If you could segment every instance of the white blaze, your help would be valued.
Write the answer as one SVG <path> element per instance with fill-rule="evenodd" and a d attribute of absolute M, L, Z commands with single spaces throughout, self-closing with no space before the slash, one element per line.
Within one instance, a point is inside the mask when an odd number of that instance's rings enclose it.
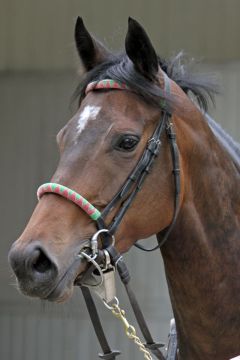
<path fill-rule="evenodd" d="M 80 114 L 79 117 L 77 125 L 77 132 L 79 136 L 86 126 L 89 120 L 95 120 L 101 108 L 102 107 L 87 105 Z"/>

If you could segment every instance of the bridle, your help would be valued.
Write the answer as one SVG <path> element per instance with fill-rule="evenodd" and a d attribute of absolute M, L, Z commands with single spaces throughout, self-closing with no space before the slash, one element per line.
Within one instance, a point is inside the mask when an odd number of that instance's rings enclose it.
<path fill-rule="evenodd" d="M 38 200 L 46 193 L 54 193 L 64 197 L 77 205 L 96 222 L 98 230 L 93 236 L 88 247 L 84 245 L 79 254 L 80 260 L 86 260 L 91 264 L 82 277 L 80 281 L 77 285 L 80 285 L 97 336 L 104 354 L 98 354 L 101 359 L 114 360 L 120 352 L 111 350 L 106 339 L 89 287 L 93 287 L 113 314 L 123 322 L 125 326 L 126 333 L 139 347 L 146 359 L 152 359 L 148 349 L 159 359 L 165 359 L 162 353 L 159 349 L 164 344 L 158 344 L 154 342 L 137 301 L 135 296 L 129 285 L 130 277 L 127 267 L 123 259 L 114 246 L 114 235 L 124 216 L 143 184 L 146 177 L 149 173 L 156 157 L 157 157 L 161 148 L 161 137 L 165 130 L 167 137 L 170 146 L 172 158 L 175 192 L 174 201 L 174 213 L 171 223 L 165 231 L 161 241 L 158 237 L 158 243 L 153 249 L 148 249 L 137 243 L 134 245 L 144 251 L 153 251 L 162 246 L 167 240 L 175 224 L 179 210 L 180 196 L 180 174 L 179 153 L 173 124 L 171 121 L 171 113 L 166 107 L 164 102 L 162 102 L 161 119 L 157 125 L 151 137 L 148 141 L 145 149 L 139 161 L 122 186 L 102 212 L 97 209 L 83 197 L 71 189 L 59 184 L 53 183 L 47 183 L 40 186 L 37 193 Z M 145 346 L 135 334 L 135 330 L 127 321 L 123 311 L 120 309 L 118 301 L 115 295 L 115 280 L 114 273 L 115 269 L 117 270 L 126 290 L 139 326 L 146 341 Z M 89 83 L 86 89 L 86 94 L 91 91 L 102 89 L 131 90 L 126 85 L 109 79 Z M 176 331 L 174 335 L 169 343 L 166 360 L 175 360 L 176 356 Z M 119 203 L 121 204 L 114 218 L 110 224 L 106 227 L 105 220 L 107 216 Z M 91 285 L 88 280 L 93 280 L 93 271 L 100 273 L 101 278 L 100 282 Z M 164 73 L 165 85 L 165 92 L 170 95 L 170 80 Z M 98 245 L 98 237 L 101 236 L 102 242 L 101 250 Z"/>

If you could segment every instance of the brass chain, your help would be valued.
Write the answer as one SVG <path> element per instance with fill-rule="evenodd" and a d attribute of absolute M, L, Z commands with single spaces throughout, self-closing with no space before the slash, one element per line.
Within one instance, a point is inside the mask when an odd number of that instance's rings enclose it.
<path fill-rule="evenodd" d="M 134 341 L 134 342 L 139 348 L 139 349 L 143 354 L 145 359 L 148 360 L 152 360 L 152 357 L 150 353 L 140 339 L 136 334 L 136 330 L 134 326 L 130 325 L 125 315 L 125 311 L 119 307 L 119 302 L 117 298 L 115 298 L 116 301 L 117 302 L 110 306 L 105 302 L 104 303 L 105 305 L 112 313 L 117 319 L 121 320 L 124 326 L 126 335 L 129 339 Z"/>

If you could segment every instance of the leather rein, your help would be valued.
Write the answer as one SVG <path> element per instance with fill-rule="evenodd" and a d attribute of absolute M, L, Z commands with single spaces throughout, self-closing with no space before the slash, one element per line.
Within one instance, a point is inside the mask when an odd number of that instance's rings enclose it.
<path fill-rule="evenodd" d="M 77 283 L 81 288 L 94 329 L 100 343 L 103 353 L 98 355 L 101 359 L 114 360 L 121 353 L 116 350 L 111 350 L 103 330 L 97 310 L 89 288 L 93 289 L 100 297 L 108 309 L 119 319 L 123 322 L 127 336 L 137 344 L 145 359 L 152 359 L 148 349 L 160 360 L 175 360 L 177 351 L 177 337 L 174 324 L 171 328 L 166 358 L 159 349 L 163 344 L 154 342 L 134 293 L 130 286 L 130 275 L 122 256 L 118 252 L 114 245 L 114 235 L 124 216 L 143 184 L 146 177 L 150 171 L 155 159 L 158 155 L 161 148 L 161 137 L 165 130 L 171 151 L 175 191 L 174 202 L 174 212 L 172 220 L 161 240 L 157 238 L 158 244 L 149 250 L 136 242 L 135 246 L 144 251 L 153 251 L 161 247 L 167 240 L 175 224 L 179 210 L 180 196 L 180 164 L 178 147 L 176 141 L 176 136 L 170 113 L 165 107 L 163 102 L 161 117 L 139 161 L 123 185 L 103 211 L 102 213 L 78 193 L 60 184 L 48 183 L 40 186 L 37 193 L 39 199 L 46 193 L 55 193 L 64 197 L 81 207 L 96 223 L 98 230 L 93 236 L 89 244 L 83 246 L 78 256 L 83 261 L 88 261 L 90 265 Z M 144 345 L 137 336 L 134 327 L 128 323 L 124 312 L 119 306 L 115 288 L 115 270 L 117 271 L 124 286 L 137 321 L 146 343 Z M 86 94 L 90 91 L 101 89 L 129 90 L 126 85 L 108 79 L 90 83 L 86 89 Z M 121 206 L 111 223 L 106 227 L 105 218 L 120 201 Z M 165 92 L 170 94 L 170 80 L 164 73 L 165 83 Z M 98 248 L 98 240 L 100 236 L 102 241 L 102 248 Z M 96 282 L 96 278 L 99 279 L 99 274 L 101 280 Z"/>

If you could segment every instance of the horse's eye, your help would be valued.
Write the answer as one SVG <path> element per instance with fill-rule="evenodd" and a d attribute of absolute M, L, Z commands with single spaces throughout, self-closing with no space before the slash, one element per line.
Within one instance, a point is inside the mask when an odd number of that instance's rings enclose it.
<path fill-rule="evenodd" d="M 115 149 L 121 151 L 133 151 L 136 147 L 139 141 L 140 140 L 138 136 L 134 135 L 123 135 L 118 141 L 115 146 Z"/>

